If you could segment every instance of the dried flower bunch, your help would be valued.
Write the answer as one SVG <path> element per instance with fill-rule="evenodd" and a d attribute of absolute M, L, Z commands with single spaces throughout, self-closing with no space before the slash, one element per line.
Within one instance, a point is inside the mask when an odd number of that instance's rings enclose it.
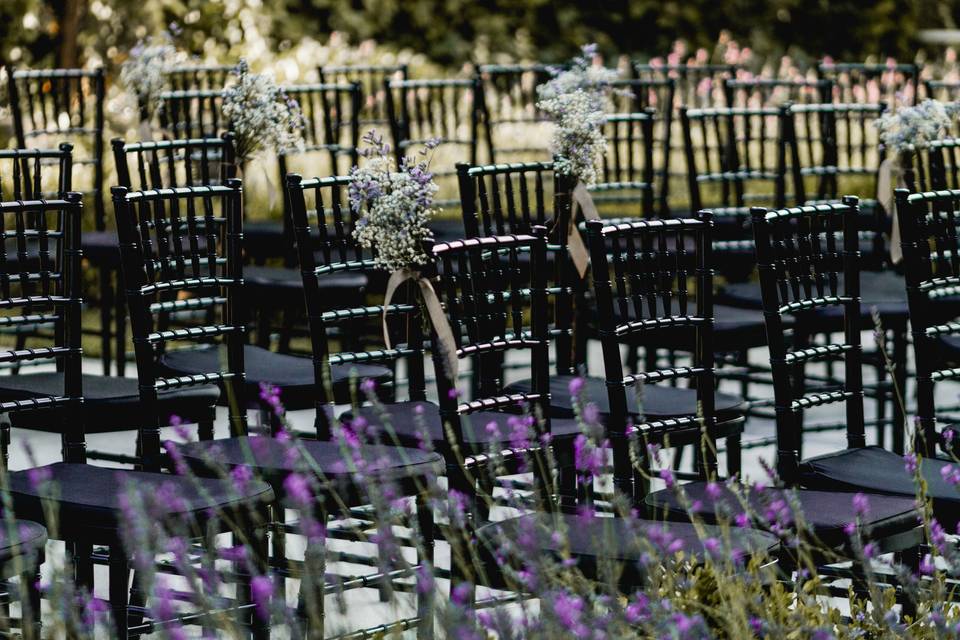
<path fill-rule="evenodd" d="M 885 114 L 875 121 L 884 145 L 889 149 L 897 153 L 906 152 L 925 147 L 932 141 L 943 137 L 955 120 L 960 110 L 960 103 L 945 103 L 935 100 L 928 99 L 916 106 L 899 108 L 893 112 Z"/>
<path fill-rule="evenodd" d="M 429 168 L 431 152 L 439 144 L 437 140 L 428 141 L 420 152 L 420 159 L 405 157 L 397 168 L 389 146 L 376 131 L 370 131 L 362 139 L 369 146 L 359 152 L 366 160 L 363 166 L 352 168 L 349 192 L 350 206 L 354 212 L 361 215 L 353 232 L 354 237 L 361 247 L 375 251 L 375 261 L 378 266 L 389 271 L 415 268 L 428 262 L 423 246 L 423 242 L 433 237 L 427 223 L 440 211 L 432 205 L 438 187 Z"/>
<path fill-rule="evenodd" d="M 159 104 L 159 96 L 167 88 L 166 83 L 165 71 L 181 61 L 184 56 L 174 44 L 175 25 L 171 25 L 171 30 L 162 32 L 159 36 L 152 36 L 140 41 L 131 49 L 127 58 L 121 65 L 120 78 L 121 83 L 136 96 L 139 108 L 148 116 Z"/>
<path fill-rule="evenodd" d="M 597 177 L 596 165 L 607 147 L 602 128 L 606 120 L 605 109 L 611 89 L 611 81 L 617 78 L 617 71 L 593 64 L 596 53 L 596 44 L 588 44 L 583 47 L 581 55 L 574 58 L 569 68 L 552 70 L 553 78 L 538 87 L 538 108 L 553 118 L 555 125 L 552 146 L 557 159 L 556 168 L 558 172 L 575 176 L 588 185 L 595 184 Z"/>
<path fill-rule="evenodd" d="M 251 73 L 247 62 L 241 59 L 233 72 L 237 81 L 224 89 L 222 110 L 224 116 L 230 123 L 231 130 L 235 137 L 236 152 L 239 162 L 244 163 L 264 149 L 272 149 L 278 152 L 288 152 L 302 150 L 304 119 L 298 103 L 290 97 L 267 75 Z"/>

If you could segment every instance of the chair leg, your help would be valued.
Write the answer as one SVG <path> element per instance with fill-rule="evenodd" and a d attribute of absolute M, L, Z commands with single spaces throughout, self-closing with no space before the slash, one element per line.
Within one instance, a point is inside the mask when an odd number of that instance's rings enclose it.
<path fill-rule="evenodd" d="M 893 399 L 894 404 L 896 402 L 895 395 L 890 387 L 887 372 L 885 360 L 883 354 L 877 354 L 878 358 L 874 368 L 876 377 L 876 418 L 877 422 L 876 437 L 876 444 L 880 447 L 886 447 L 886 434 L 887 404 L 889 399 Z M 896 430 L 895 424 L 892 431 Z"/>
<path fill-rule="evenodd" d="M 432 571 L 434 564 L 434 551 L 435 545 L 433 512 L 425 496 L 421 492 L 416 499 L 417 518 L 422 548 L 418 550 L 417 564 L 427 570 Z M 427 591 L 418 589 L 417 596 L 417 613 L 419 621 L 417 629 L 417 640 L 432 640 L 434 636 L 434 614 L 435 586 Z"/>
<path fill-rule="evenodd" d="M 269 546 L 268 534 L 271 522 L 268 517 L 259 522 L 250 523 L 249 530 L 251 534 L 251 568 L 258 574 L 266 574 L 269 564 Z M 252 636 L 254 640 L 268 640 L 270 636 L 270 628 L 272 607 L 268 607 L 267 617 L 256 610 L 253 611 L 251 622 Z"/>
<path fill-rule="evenodd" d="M 94 583 L 94 569 L 92 559 L 92 545 L 87 543 L 72 543 L 71 556 L 73 565 L 74 575 L 74 580 L 77 586 L 87 589 L 91 593 L 93 593 Z"/>
<path fill-rule="evenodd" d="M 128 637 L 128 594 L 130 567 L 128 558 L 120 546 L 115 546 L 110 548 L 109 559 L 109 600 L 117 638 L 124 639 Z"/>
<path fill-rule="evenodd" d="M 113 305 L 113 289 L 109 271 L 101 266 L 99 270 L 100 298 L 100 320 L 101 342 L 101 358 L 103 369 L 103 375 L 107 376 L 111 375 L 111 344 L 112 324 L 111 313 Z"/>
<path fill-rule="evenodd" d="M 465 602 L 472 603 L 475 591 L 472 587 L 473 578 L 471 568 L 473 530 L 477 520 L 476 510 L 477 492 L 473 483 L 457 462 L 447 464 L 446 474 L 450 491 L 457 491 L 463 498 L 463 516 L 464 528 L 458 532 L 455 525 L 451 523 L 447 540 L 450 547 L 450 590 L 451 594 L 461 586 L 465 586 L 469 591 Z M 450 508 L 453 513 L 460 505 L 451 500 Z"/>
<path fill-rule="evenodd" d="M 903 454 L 905 449 L 906 409 L 903 404 L 908 396 L 906 392 L 907 378 L 907 350 L 908 334 L 906 326 L 897 326 L 894 332 L 893 349 L 893 361 L 894 369 L 893 376 L 899 396 L 894 392 L 893 419 L 894 423 L 892 441 L 894 453 Z"/>
<path fill-rule="evenodd" d="M 741 436 L 737 435 L 726 437 L 726 464 L 727 476 L 732 478 L 740 474 L 742 467 L 742 459 Z"/>
<path fill-rule="evenodd" d="M 209 441 L 214 439 L 214 420 L 205 420 L 198 423 L 198 438 L 202 441 Z"/>
<path fill-rule="evenodd" d="M 118 271 L 116 277 L 117 284 L 116 293 L 114 297 L 115 317 L 115 338 L 116 370 L 118 378 L 125 376 L 126 357 L 126 323 L 127 319 L 126 304 L 120 272 Z"/>

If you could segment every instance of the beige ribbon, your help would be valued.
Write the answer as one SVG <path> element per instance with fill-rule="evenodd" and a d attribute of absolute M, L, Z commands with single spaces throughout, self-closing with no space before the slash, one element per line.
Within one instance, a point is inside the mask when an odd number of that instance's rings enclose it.
<path fill-rule="evenodd" d="M 895 209 L 895 198 L 894 193 L 895 187 L 905 187 L 903 172 L 896 157 L 888 157 L 882 161 L 878 171 L 877 190 L 877 203 L 882 206 L 887 214 L 892 217 L 892 224 L 890 242 L 890 261 L 895 265 L 900 263 L 903 257 L 900 241 L 900 231 Z"/>
<path fill-rule="evenodd" d="M 433 287 L 429 280 L 422 277 L 419 271 L 404 269 L 398 269 L 391 274 L 386 288 L 382 318 L 384 342 L 387 348 L 392 348 L 387 324 L 387 309 L 397 288 L 407 280 L 414 280 L 418 285 L 438 342 L 435 347 L 440 349 L 451 383 L 456 384 L 458 372 L 458 359 L 456 342 L 449 322 Z"/>
<path fill-rule="evenodd" d="M 567 245 L 570 256 L 579 274 L 580 278 L 584 278 L 590 263 L 588 251 L 577 226 L 577 213 L 578 209 L 583 212 L 584 220 L 599 220 L 600 216 L 591 195 L 583 182 L 579 182 L 573 191 L 573 203 L 567 236 Z"/>

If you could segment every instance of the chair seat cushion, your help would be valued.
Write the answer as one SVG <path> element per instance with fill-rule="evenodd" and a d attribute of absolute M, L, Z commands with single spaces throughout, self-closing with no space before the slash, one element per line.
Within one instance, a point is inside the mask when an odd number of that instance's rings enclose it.
<path fill-rule="evenodd" d="M 839 491 L 865 491 L 914 499 L 917 489 L 913 476 L 906 470 L 903 457 L 879 447 L 872 446 L 845 450 L 805 460 L 800 467 L 800 481 L 803 486 L 815 489 Z M 928 495 L 932 499 L 935 517 L 952 532 L 960 521 L 960 493 L 940 472 L 952 462 L 934 458 L 927 458 L 922 461 L 921 472 L 926 482 Z"/>
<path fill-rule="evenodd" d="M 0 528 L 0 576 L 9 577 L 16 574 L 16 566 L 8 566 L 8 561 L 16 557 L 22 557 L 27 554 L 39 553 L 41 560 L 48 537 L 46 528 L 39 524 L 26 520 L 15 519 L 9 522 L 4 522 L 4 526 Z"/>
<path fill-rule="evenodd" d="M 300 439 L 295 446 L 271 437 L 250 436 L 187 443 L 178 447 L 180 453 L 188 464 L 196 473 L 210 475 L 240 466 L 249 467 L 265 481 L 271 485 L 278 496 L 282 496 L 284 482 L 291 472 L 304 468 L 304 461 L 297 457 L 301 454 L 309 455 L 308 467 L 322 470 L 322 485 L 327 491 L 335 492 L 338 498 L 357 504 L 364 503 L 362 486 L 355 486 L 356 461 L 349 459 L 341 442 Z M 401 486 L 412 487 L 415 481 L 432 474 L 441 474 L 444 469 L 443 459 L 439 454 L 410 447 L 398 447 L 378 445 L 364 445 L 352 452 L 364 463 L 364 482 L 394 482 Z"/>
<path fill-rule="evenodd" d="M 259 395 L 261 383 L 267 383 L 280 388 L 280 398 L 288 410 L 294 410 L 312 407 L 316 399 L 313 362 L 311 358 L 278 353 L 253 345 L 245 345 L 244 356 L 248 402 L 253 406 Z M 169 371 L 177 375 L 207 373 L 223 370 L 221 357 L 226 358 L 218 348 L 200 348 L 172 351 L 164 354 L 159 361 Z M 331 366 L 332 382 L 336 403 L 349 403 L 352 382 L 369 378 L 381 383 L 392 380 L 391 369 L 380 365 L 350 364 Z"/>
<path fill-rule="evenodd" d="M 381 426 L 396 435 L 400 442 L 407 444 L 420 443 L 422 434 L 425 430 L 434 444 L 447 443 L 447 437 L 440 415 L 439 407 L 433 403 L 421 401 L 409 401 L 388 404 L 378 407 L 370 406 L 362 407 L 354 414 L 365 419 L 369 424 Z M 462 417 L 464 443 L 474 451 L 482 451 L 494 443 L 509 444 L 514 422 L 521 416 L 493 411 L 479 411 Z M 551 434 L 553 438 L 570 438 L 581 432 L 579 425 L 575 419 L 552 418 L 551 423 Z M 382 415 L 385 411 L 387 418 Z"/>
<path fill-rule="evenodd" d="M 697 399 L 695 390 L 658 385 L 648 384 L 643 387 L 643 408 L 646 419 L 653 420 L 694 415 L 697 411 Z M 577 376 L 569 375 L 550 377 L 551 416 L 555 418 L 574 418 L 574 403 L 569 391 L 570 382 Z M 609 399 L 604 378 L 588 377 L 584 379 L 583 395 L 584 401 L 592 402 L 597 406 L 602 419 L 610 413 Z M 740 417 L 743 400 L 736 396 L 718 392 L 714 394 L 718 421 L 726 421 Z M 526 379 L 507 385 L 506 391 L 528 393 L 532 390 L 532 380 Z M 628 411 L 634 416 L 638 413 L 636 396 L 628 391 L 627 396 Z"/>
<path fill-rule="evenodd" d="M 831 547 L 841 547 L 850 540 L 843 528 L 857 519 L 853 503 L 853 493 L 843 491 L 840 487 L 829 490 L 798 489 L 794 494 L 804 520 L 818 538 Z M 880 495 L 869 495 L 869 512 L 864 517 L 874 539 L 915 528 L 918 524 L 918 516 L 912 499 L 898 496 Z M 715 523 L 720 515 L 730 521 L 744 510 L 740 497 L 726 485 L 721 484 L 719 497 L 709 495 L 707 482 L 694 482 L 681 485 L 691 506 L 707 522 Z M 650 494 L 644 499 L 656 517 L 665 516 L 669 519 L 683 521 L 689 518 L 687 506 L 674 489 L 664 489 Z M 764 514 L 774 502 L 789 499 L 787 492 L 777 488 L 766 488 L 759 490 L 753 487 L 744 487 L 742 492 L 749 502 L 751 513 Z M 760 522 L 753 522 L 754 526 L 766 526 Z"/>
<path fill-rule="evenodd" d="M 82 380 L 84 401 L 82 406 L 86 433 L 98 433 L 133 429 L 141 425 L 143 418 L 137 379 L 84 374 Z M 189 423 L 213 419 L 215 408 L 220 396 L 220 390 L 214 385 L 203 385 L 181 389 L 164 391 L 158 394 L 159 403 L 158 414 L 165 418 L 171 415 L 179 416 Z M 0 376 L 0 400 L 11 400 L 62 395 L 64 390 L 63 374 L 56 371 Z M 12 426 L 58 432 L 62 431 L 60 420 L 46 411 L 28 411 L 12 416 Z"/>
<path fill-rule="evenodd" d="M 246 220 L 244 224 L 244 252 L 252 258 L 259 259 L 285 256 L 288 250 L 292 250 L 287 244 L 284 234 L 282 221 L 276 220 Z"/>
<path fill-rule="evenodd" d="M 84 257 L 94 264 L 101 265 L 119 267 L 121 263 L 118 237 L 116 230 L 107 230 L 103 231 L 88 231 L 83 233 L 81 237 L 81 247 Z"/>
<path fill-rule="evenodd" d="M 274 500 L 274 493 L 268 484 L 253 480 L 244 487 L 232 482 L 209 478 L 190 478 L 173 475 L 103 467 L 77 463 L 55 463 L 27 471 L 18 471 L 10 474 L 10 493 L 17 516 L 45 524 L 47 509 L 56 515 L 57 532 L 61 539 L 77 538 L 105 544 L 117 539 L 122 521 L 126 516 L 120 498 L 133 486 L 145 494 L 168 494 L 179 499 L 159 502 L 158 508 L 164 508 L 163 517 L 178 518 L 186 516 L 203 521 L 212 513 L 227 511 L 244 512 L 253 505 L 259 506 Z M 37 476 L 46 478 L 45 482 L 36 482 Z"/>
<path fill-rule="evenodd" d="M 490 556 L 491 550 L 497 550 L 498 555 L 517 554 L 519 560 L 532 554 L 549 553 L 559 556 L 567 552 L 587 578 L 595 578 L 597 566 L 610 561 L 623 563 L 623 586 L 638 585 L 642 577 L 637 572 L 637 566 L 642 554 L 656 553 L 659 549 L 650 541 L 668 539 L 676 541 L 685 554 L 702 559 L 706 553 L 701 539 L 692 524 L 680 522 L 659 522 L 651 520 L 560 514 L 531 514 L 485 525 L 477 530 L 481 557 Z M 731 550 L 737 550 L 747 555 L 773 553 L 779 545 L 778 538 L 758 530 L 733 528 L 729 530 Z M 704 536 L 723 539 L 725 533 L 718 527 L 705 526 Z M 488 567 L 496 566 L 491 562 L 485 562 Z M 564 533 L 560 536 L 554 535 L 559 531 Z"/>

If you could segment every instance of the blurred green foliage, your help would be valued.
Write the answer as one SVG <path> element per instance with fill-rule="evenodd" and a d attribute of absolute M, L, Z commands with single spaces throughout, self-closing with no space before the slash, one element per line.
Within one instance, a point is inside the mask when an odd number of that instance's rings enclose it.
<path fill-rule="evenodd" d="M 241 51 L 247 31 L 254 28 L 273 48 L 282 49 L 306 36 L 323 41 L 331 31 L 343 31 L 353 41 L 372 39 L 380 43 L 424 53 L 439 64 L 456 65 L 472 61 L 497 60 L 501 54 L 516 59 L 566 60 L 581 42 L 597 41 L 607 53 L 628 53 L 643 58 L 664 53 L 677 38 L 685 39 L 694 47 L 709 47 L 725 29 L 738 41 L 765 55 L 788 53 L 861 60 L 869 56 L 891 55 L 908 60 L 915 55 L 918 28 L 953 28 L 960 13 L 960 0 L 595 0 L 586 3 L 581 0 L 1 0 L 0 5 L 0 60 L 31 64 L 66 64 L 92 60 L 113 62 L 138 39 L 175 21 L 185 30 L 180 45 L 198 55 Z"/>

